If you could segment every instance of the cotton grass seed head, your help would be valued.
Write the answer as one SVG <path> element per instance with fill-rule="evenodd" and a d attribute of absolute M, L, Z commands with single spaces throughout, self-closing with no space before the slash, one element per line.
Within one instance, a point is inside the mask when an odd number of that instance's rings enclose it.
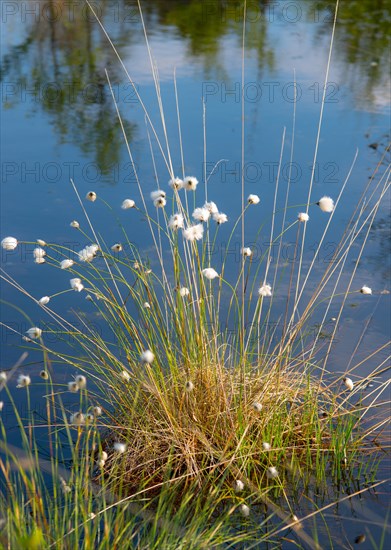
<path fill-rule="evenodd" d="M 203 208 L 196 208 L 192 214 L 192 217 L 196 220 L 201 222 L 205 222 L 209 220 L 210 216 L 210 212 L 208 209 L 201 207 Z"/>
<path fill-rule="evenodd" d="M 140 356 L 141 361 L 145 363 L 150 364 L 154 361 L 155 357 L 151 350 L 146 350 L 142 352 Z"/>
<path fill-rule="evenodd" d="M 159 190 L 152 191 L 150 194 L 151 199 L 154 201 L 156 201 L 156 199 L 162 198 L 166 198 L 166 192 L 158 189 Z"/>
<path fill-rule="evenodd" d="M 18 243 L 17 239 L 13 237 L 10 236 L 5 238 L 1 241 L 1 245 L 3 249 L 8 250 L 10 251 L 15 249 L 17 247 Z"/>
<path fill-rule="evenodd" d="M 36 241 L 38 245 L 42 247 L 47 246 L 47 244 L 44 240 L 40 239 L 36 239 L 38 240 Z"/>
<path fill-rule="evenodd" d="M 157 198 L 153 201 L 154 206 L 157 208 L 164 208 L 166 205 L 166 199 L 162 196 L 161 196 Z"/>
<path fill-rule="evenodd" d="M 239 492 L 243 491 L 245 486 L 243 482 L 239 479 L 236 479 L 233 483 L 233 488 L 235 492 Z"/>
<path fill-rule="evenodd" d="M 38 247 L 33 250 L 33 255 L 35 259 L 38 258 L 43 258 L 45 255 L 46 257 L 46 252 L 43 248 L 39 247 Z"/>
<path fill-rule="evenodd" d="M 192 392 L 194 389 L 194 384 L 190 380 L 186 382 L 185 386 L 185 390 L 188 392 Z"/>
<path fill-rule="evenodd" d="M 89 191 L 86 195 L 86 199 L 92 202 L 95 202 L 97 198 L 97 196 L 95 192 L 93 191 Z"/>
<path fill-rule="evenodd" d="M 43 306 L 48 304 L 50 300 L 50 297 L 48 296 L 43 296 L 43 297 L 39 299 L 39 304 Z"/>
<path fill-rule="evenodd" d="M 79 222 L 75 220 L 74 220 L 70 222 L 70 227 L 77 229 L 81 228 L 80 227 Z"/>
<path fill-rule="evenodd" d="M 101 455 L 101 459 L 105 461 L 107 461 L 108 457 L 108 453 L 104 451 L 102 451 Z"/>
<path fill-rule="evenodd" d="M 85 424 L 85 420 L 86 420 L 85 416 L 82 412 L 78 411 L 70 416 L 70 423 L 74 425 L 80 426 Z"/>
<path fill-rule="evenodd" d="M 371 295 L 372 293 L 372 289 L 369 287 L 365 285 L 360 289 L 360 293 L 367 295 Z"/>
<path fill-rule="evenodd" d="M 120 375 L 123 381 L 124 380 L 125 382 L 129 382 L 130 380 L 130 376 L 129 372 L 124 370 L 125 371 L 122 371 Z"/>
<path fill-rule="evenodd" d="M 241 252 L 244 257 L 250 257 L 252 254 L 252 252 L 250 248 L 248 247 L 246 247 L 241 249 Z"/>
<path fill-rule="evenodd" d="M 34 259 L 34 263 L 38 264 L 42 264 L 46 262 L 45 258 L 43 257 L 37 257 Z"/>
<path fill-rule="evenodd" d="M 209 280 L 212 280 L 219 276 L 219 274 L 212 268 L 206 268 L 202 270 L 202 274 Z"/>
<path fill-rule="evenodd" d="M 87 382 L 87 380 L 85 376 L 80 374 L 75 377 L 75 381 L 78 386 L 79 389 L 83 389 L 86 388 Z"/>
<path fill-rule="evenodd" d="M 124 210 L 130 209 L 135 207 L 135 201 L 131 199 L 126 199 L 122 202 L 121 207 Z"/>
<path fill-rule="evenodd" d="M 250 194 L 247 200 L 249 204 L 255 205 L 259 203 L 260 201 L 260 199 L 258 195 L 254 194 Z"/>
<path fill-rule="evenodd" d="M 179 190 L 183 188 L 184 187 L 184 183 L 183 180 L 177 177 L 170 179 L 168 183 L 170 187 L 174 189 L 175 190 Z"/>
<path fill-rule="evenodd" d="M 40 338 L 42 334 L 42 330 L 40 328 L 36 327 L 32 327 L 26 331 L 26 333 L 30 339 L 36 339 Z"/>
<path fill-rule="evenodd" d="M 7 382 L 7 373 L 3 371 L 1 371 L 0 374 L 0 383 L 3 384 Z"/>
<path fill-rule="evenodd" d="M 168 224 L 169 228 L 173 230 L 176 230 L 184 228 L 184 218 L 182 214 L 178 213 L 176 213 L 170 217 Z"/>
<path fill-rule="evenodd" d="M 343 381 L 348 390 L 352 391 L 354 387 L 354 384 L 350 377 L 346 377 L 342 379 L 344 380 Z"/>
<path fill-rule="evenodd" d="M 69 382 L 68 383 L 68 391 L 72 392 L 73 393 L 77 393 L 79 391 L 79 387 L 76 381 L 71 381 Z"/>
<path fill-rule="evenodd" d="M 63 269 L 67 269 L 73 266 L 74 265 L 74 261 L 70 259 L 65 259 L 60 262 L 60 268 Z"/>
<path fill-rule="evenodd" d="M 213 220 L 218 224 L 216 225 L 220 225 L 227 222 L 228 220 L 228 218 L 226 214 L 218 212 L 214 213 L 213 214 Z"/>
<path fill-rule="evenodd" d="M 299 212 L 298 217 L 299 222 L 305 222 L 309 221 L 309 215 L 306 213 L 300 213 Z"/>
<path fill-rule="evenodd" d="M 111 246 L 111 250 L 114 252 L 119 252 L 123 250 L 123 248 L 122 244 L 118 243 L 115 243 L 115 244 Z"/>
<path fill-rule="evenodd" d="M 4 402 L 2 401 L 0 401 L 0 413 L 2 411 L 4 406 Z"/>
<path fill-rule="evenodd" d="M 271 447 L 271 445 L 267 442 L 263 442 L 262 445 L 262 449 L 265 451 L 270 451 Z"/>
<path fill-rule="evenodd" d="M 47 371 L 45 370 L 41 370 L 40 373 L 40 377 L 45 380 L 48 380 L 49 379 L 49 375 Z"/>
<path fill-rule="evenodd" d="M 195 191 L 198 184 L 198 179 L 193 176 L 186 176 L 184 180 L 184 188 L 189 191 Z"/>
<path fill-rule="evenodd" d="M 274 479 L 278 477 L 278 473 L 277 469 L 273 466 L 272 466 L 268 468 L 266 473 L 268 478 L 270 479 Z"/>
<path fill-rule="evenodd" d="M 143 304 L 143 308 L 146 309 L 151 309 L 151 307 L 149 303 L 148 302 L 144 302 Z"/>
<path fill-rule="evenodd" d="M 81 282 L 81 279 L 79 278 L 74 278 L 70 280 L 70 285 L 73 290 L 77 292 L 81 292 L 84 288 L 84 286 Z"/>
<path fill-rule="evenodd" d="M 257 402 L 254 402 L 252 406 L 255 411 L 257 412 L 261 412 L 263 407 L 261 403 Z"/>
<path fill-rule="evenodd" d="M 216 204 L 212 201 L 208 202 L 205 202 L 204 207 L 205 208 L 213 215 L 218 213 L 218 208 Z"/>
<path fill-rule="evenodd" d="M 103 412 L 101 407 L 99 406 L 94 406 L 93 408 L 93 412 L 94 416 L 97 416 L 95 417 L 101 416 Z"/>
<path fill-rule="evenodd" d="M 181 287 L 179 291 L 180 296 L 183 297 L 187 297 L 190 293 L 189 289 L 186 287 Z"/>
<path fill-rule="evenodd" d="M 249 506 L 243 503 L 239 507 L 240 513 L 241 513 L 243 517 L 249 517 L 250 513 L 250 509 Z"/>
<path fill-rule="evenodd" d="M 125 443 L 117 442 L 115 442 L 113 448 L 114 446 L 114 449 L 117 453 L 122 454 L 126 452 L 127 446 Z"/>
<path fill-rule="evenodd" d="M 334 201 L 331 197 L 325 196 L 324 196 L 316 203 L 323 212 L 330 213 L 334 210 Z"/>
<path fill-rule="evenodd" d="M 198 224 L 190 226 L 183 230 L 183 235 L 185 239 L 191 242 L 197 240 L 197 241 L 202 239 L 204 231 L 204 228 L 202 224 Z"/>
<path fill-rule="evenodd" d="M 268 297 L 272 296 L 272 289 L 270 285 L 268 284 L 264 284 L 258 289 L 258 293 L 260 297 Z"/>
<path fill-rule="evenodd" d="M 30 376 L 21 374 L 21 375 L 18 376 L 17 381 L 17 388 L 20 388 L 29 386 L 31 384 L 31 380 Z"/>

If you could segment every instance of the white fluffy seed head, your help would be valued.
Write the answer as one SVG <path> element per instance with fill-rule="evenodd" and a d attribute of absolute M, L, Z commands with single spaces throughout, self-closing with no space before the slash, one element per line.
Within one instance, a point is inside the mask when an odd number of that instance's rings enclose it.
<path fill-rule="evenodd" d="M 183 230 L 183 235 L 185 239 L 191 242 L 202 239 L 204 231 L 204 228 L 202 224 L 198 224 L 190 226 Z"/>
<path fill-rule="evenodd" d="M 93 409 L 93 414 L 97 417 L 102 415 L 102 411 L 103 412 L 101 407 L 99 406 L 94 406 Z"/>
<path fill-rule="evenodd" d="M 4 384 L 5 383 L 7 382 L 7 373 L 3 371 L 1 371 L 0 374 L 0 383 Z"/>
<path fill-rule="evenodd" d="M 169 228 L 173 230 L 177 230 L 184 227 L 184 219 L 182 214 L 178 213 L 176 213 L 170 217 L 168 224 Z"/>
<path fill-rule="evenodd" d="M 205 202 L 204 207 L 205 208 L 213 215 L 218 213 L 218 208 L 216 204 L 212 201 L 208 202 Z"/>
<path fill-rule="evenodd" d="M 130 209 L 135 207 L 135 201 L 131 199 L 126 199 L 122 202 L 121 207 L 122 209 L 127 210 L 125 209 Z"/>
<path fill-rule="evenodd" d="M 48 296 L 43 296 L 43 297 L 39 299 L 39 304 L 43 306 L 49 303 L 50 299 L 50 297 Z"/>
<path fill-rule="evenodd" d="M 181 287 L 179 291 L 180 296 L 183 297 L 187 297 L 190 293 L 189 289 L 186 287 Z"/>
<path fill-rule="evenodd" d="M 252 252 L 250 248 L 248 247 L 246 247 L 241 249 L 242 255 L 246 257 L 250 257 L 252 254 Z"/>
<path fill-rule="evenodd" d="M 127 447 L 126 444 L 118 442 L 115 442 L 114 445 L 114 450 L 120 454 L 125 453 Z"/>
<path fill-rule="evenodd" d="M 331 213 L 334 209 L 334 201 L 331 197 L 325 196 L 324 196 L 316 203 L 323 212 Z"/>
<path fill-rule="evenodd" d="M 2 411 L 4 406 L 4 402 L 2 401 L 0 401 L 0 413 Z"/>
<path fill-rule="evenodd" d="M 164 208 L 166 205 L 166 199 L 162 196 L 158 197 L 153 201 L 153 203 L 156 208 Z"/>
<path fill-rule="evenodd" d="M 186 176 L 184 180 L 184 188 L 189 191 L 195 191 L 198 184 L 198 180 L 193 176 Z"/>
<path fill-rule="evenodd" d="M 40 377 L 45 380 L 49 379 L 49 375 L 47 371 L 45 370 L 41 370 L 40 373 Z"/>
<path fill-rule="evenodd" d="M 146 309 L 150 309 L 151 307 L 149 303 L 148 302 L 144 302 L 143 305 L 144 308 Z"/>
<path fill-rule="evenodd" d="M 39 247 L 38 247 L 33 250 L 33 254 L 34 258 L 43 258 L 45 255 L 46 257 L 46 252 L 43 248 Z"/>
<path fill-rule="evenodd" d="M 227 222 L 228 220 L 228 218 L 226 214 L 219 212 L 215 212 L 217 213 L 213 213 L 213 220 L 219 225 L 220 225 Z"/>
<path fill-rule="evenodd" d="M 85 376 L 80 374 L 75 377 L 75 381 L 78 386 L 79 389 L 83 389 L 86 388 L 87 382 L 87 380 Z"/>
<path fill-rule="evenodd" d="M 249 517 L 250 513 L 250 509 L 249 506 L 243 503 L 239 507 L 240 512 L 243 516 L 244 517 Z"/>
<path fill-rule="evenodd" d="M 202 273 L 207 279 L 212 280 L 219 276 L 216 270 L 212 268 L 206 268 L 202 270 Z"/>
<path fill-rule="evenodd" d="M 158 189 L 159 190 L 152 191 L 150 194 L 151 199 L 154 201 L 159 198 L 166 198 L 166 192 L 162 190 Z"/>
<path fill-rule="evenodd" d="M 101 455 L 101 459 L 105 461 L 107 461 L 108 457 L 108 453 L 104 451 L 102 451 Z"/>
<path fill-rule="evenodd" d="M 70 422 L 71 424 L 80 426 L 85 424 L 85 419 L 86 421 L 85 415 L 81 412 L 80 411 L 75 413 L 70 416 Z"/>
<path fill-rule="evenodd" d="M 372 293 L 372 289 L 369 287 L 365 285 L 360 289 L 360 293 L 367 295 L 373 294 Z"/>
<path fill-rule="evenodd" d="M 272 289 L 270 285 L 268 284 L 264 284 L 258 289 L 258 293 L 260 297 L 268 297 L 272 296 Z"/>
<path fill-rule="evenodd" d="M 35 263 L 38 264 L 42 264 L 46 262 L 45 258 L 43 257 L 36 257 L 34 260 Z"/>
<path fill-rule="evenodd" d="M 247 200 L 249 204 L 257 205 L 260 201 L 260 199 L 258 195 L 254 194 L 250 194 Z"/>
<path fill-rule="evenodd" d="M 346 376 L 343 380 L 344 383 L 348 390 L 352 391 L 354 387 L 354 384 L 351 378 L 347 377 Z"/>
<path fill-rule="evenodd" d="M 244 484 L 241 480 L 237 479 L 233 482 L 233 487 L 236 492 L 240 492 L 244 490 L 245 485 Z"/>
<path fill-rule="evenodd" d="M 72 266 L 74 265 L 74 261 L 70 259 L 65 259 L 60 262 L 60 265 L 61 269 L 67 269 Z"/>
<path fill-rule="evenodd" d="M 26 333 L 30 339 L 37 339 L 42 335 L 42 331 L 40 328 L 36 327 L 32 327 L 26 331 Z"/>
<path fill-rule="evenodd" d="M 122 370 L 120 377 L 121 375 L 121 377 L 125 382 L 129 382 L 130 380 L 130 375 L 128 371 L 124 370 L 123 372 Z"/>
<path fill-rule="evenodd" d="M 86 195 L 86 199 L 94 203 L 97 198 L 97 196 L 95 192 L 93 191 L 89 191 Z"/>
<path fill-rule="evenodd" d="M 36 239 L 38 240 L 36 241 L 38 245 L 43 247 L 46 246 L 47 246 L 47 244 L 44 240 L 40 239 Z"/>
<path fill-rule="evenodd" d="M 194 384 L 190 380 L 186 382 L 185 387 L 186 391 L 188 392 L 192 392 L 194 389 Z"/>
<path fill-rule="evenodd" d="M 70 227 L 77 229 L 79 229 L 80 226 L 78 221 L 74 220 L 70 222 Z"/>
<path fill-rule="evenodd" d="M 115 243 L 115 244 L 111 246 L 111 250 L 114 252 L 119 252 L 123 250 L 123 248 L 122 244 L 118 243 Z"/>
<path fill-rule="evenodd" d="M 210 216 L 210 212 L 207 208 L 201 207 L 203 208 L 196 208 L 192 214 L 192 217 L 196 220 L 201 222 L 205 222 L 209 220 Z"/>
<path fill-rule="evenodd" d="M 309 215 L 307 213 L 303 213 L 303 212 L 298 214 L 298 218 L 299 222 L 305 222 L 309 221 Z"/>
<path fill-rule="evenodd" d="M 73 290 L 77 292 L 81 292 L 84 288 L 84 286 L 81 282 L 81 279 L 79 278 L 74 278 L 70 280 L 70 285 Z"/>
<path fill-rule="evenodd" d="M 183 180 L 177 177 L 170 179 L 168 183 L 171 188 L 178 190 L 182 189 L 184 187 L 184 183 Z"/>
<path fill-rule="evenodd" d="M 269 451 L 271 449 L 271 445 L 267 442 L 263 442 L 262 445 L 262 449 L 265 451 Z"/>
<path fill-rule="evenodd" d="M 273 466 L 272 466 L 268 468 L 266 474 L 267 472 L 267 477 L 270 479 L 274 479 L 278 477 L 278 473 L 277 469 Z"/>
<path fill-rule="evenodd" d="M 255 411 L 257 412 L 261 412 L 263 407 L 261 403 L 257 402 L 254 402 L 252 406 Z"/>
<path fill-rule="evenodd" d="M 5 238 L 1 241 L 1 245 L 3 249 L 8 250 L 13 250 L 17 247 L 18 243 L 17 239 L 13 237 L 10 236 Z"/>
<path fill-rule="evenodd" d="M 68 391 L 72 392 L 73 393 L 77 393 L 79 391 L 79 387 L 76 381 L 71 381 L 69 382 L 68 383 Z"/>
<path fill-rule="evenodd" d="M 151 350 L 146 350 L 141 353 L 140 358 L 142 362 L 150 364 L 153 362 L 155 357 Z"/>
<path fill-rule="evenodd" d="M 22 374 L 18 376 L 17 383 L 17 388 L 20 388 L 29 386 L 31 383 L 31 379 L 29 375 L 24 375 Z"/>

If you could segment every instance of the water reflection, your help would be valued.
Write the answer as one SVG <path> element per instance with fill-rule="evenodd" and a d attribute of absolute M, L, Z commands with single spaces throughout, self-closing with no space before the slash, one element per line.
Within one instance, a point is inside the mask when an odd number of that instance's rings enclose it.
<path fill-rule="evenodd" d="M 24 15 L 23 24 L 18 26 L 19 40 L 4 54 L 2 76 L 6 108 L 16 107 L 25 102 L 31 105 L 30 112 L 40 108 L 49 116 L 60 142 L 71 142 L 78 145 L 82 153 L 93 155 L 103 174 L 108 174 L 111 166 L 119 160 L 122 138 L 111 96 L 106 85 L 103 68 L 109 67 L 113 79 L 123 80 L 115 54 L 84 3 L 70 3 L 63 0 L 48 0 L 36 17 Z M 150 0 L 142 5 L 149 34 L 161 33 L 161 44 L 171 40 L 180 42 L 184 64 L 192 71 L 193 65 L 201 68 L 204 78 L 228 79 L 232 63 L 240 64 L 240 59 L 229 59 L 227 39 L 236 41 L 235 52 L 240 51 L 242 30 L 242 4 L 234 1 L 216 2 Z M 344 68 L 344 77 L 355 93 L 357 102 L 369 106 L 383 106 L 388 102 L 387 87 L 388 45 L 389 5 L 384 0 L 341 2 L 335 47 L 335 55 Z M 279 68 L 283 63 L 277 48 L 274 29 L 282 38 L 296 29 L 295 23 L 310 23 L 316 46 L 320 47 L 324 36 L 330 36 L 333 5 L 326 0 L 315 3 L 304 1 L 292 7 L 292 2 L 276 2 L 247 2 L 246 52 L 256 59 L 259 81 L 266 71 L 278 77 Z M 136 2 L 124 0 L 100 0 L 97 11 L 107 28 L 121 56 L 125 58 L 144 41 Z M 134 136 L 135 126 L 128 122 L 126 128 L 130 141 Z M 20 2 L 17 14 L 21 17 L 25 2 Z M 13 26 L 16 20 L 9 15 L 6 22 Z"/>

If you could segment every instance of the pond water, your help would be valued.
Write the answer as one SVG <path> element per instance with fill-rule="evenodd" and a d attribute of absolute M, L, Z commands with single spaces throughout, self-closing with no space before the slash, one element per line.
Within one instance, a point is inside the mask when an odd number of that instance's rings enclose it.
<path fill-rule="evenodd" d="M 72 219 L 85 222 L 70 182 L 72 177 L 82 197 L 92 189 L 111 205 L 120 205 L 124 197 L 139 199 L 135 172 L 128 157 L 105 74 L 106 67 L 124 121 L 138 177 L 147 196 L 157 185 L 143 109 L 112 48 L 85 3 L 54 0 L 27 1 L 2 2 L 2 143 L 1 236 L 12 235 L 25 242 L 41 238 L 79 251 L 87 242 L 68 225 Z M 251 245 L 260 224 L 273 209 L 274 192 L 284 130 L 285 136 L 280 184 L 284 190 L 291 173 L 290 205 L 301 205 L 306 201 L 311 174 L 333 19 L 333 3 L 325 1 L 271 2 L 248 2 L 244 59 L 245 145 L 244 168 L 246 193 L 256 193 L 262 197 L 262 208 L 246 222 L 246 238 Z M 174 85 L 175 70 L 180 109 L 185 172 L 202 180 L 205 172 L 208 177 L 208 196 L 233 220 L 240 214 L 241 150 L 242 7 L 239 2 L 155 1 L 142 2 L 153 59 L 158 71 L 174 173 L 182 175 Z M 388 32 L 390 17 L 388 2 L 366 0 L 341 3 L 332 56 L 311 201 L 316 202 L 322 195 L 337 197 L 358 149 L 358 156 L 334 220 L 334 227 L 320 249 L 315 271 L 320 273 L 330 259 L 345 226 L 378 163 L 381 175 L 385 169 L 383 157 L 390 137 L 389 116 L 390 85 Z M 348 299 L 331 362 L 336 373 L 344 371 L 354 349 L 361 342 L 353 365 L 389 339 L 389 195 L 381 204 L 353 285 L 356 290 L 367 284 L 374 289 L 374 296 Z M 137 3 L 118 0 L 97 0 L 93 4 L 146 106 L 159 136 L 163 138 L 152 75 Z M 40 308 L 10 286 L 2 284 L 2 367 L 9 367 L 21 353 L 21 336 L 32 324 L 20 312 L 25 312 L 37 327 L 49 322 Z M 2 250 L 2 266 L 36 299 L 68 287 L 69 275 L 33 263 L 33 245 L 24 245 L 11 252 Z M 365 506 L 342 511 L 339 519 L 351 540 L 374 499 L 377 503 L 374 524 L 383 522 L 386 511 L 385 496 L 364 496 Z M 133 243 L 146 254 L 152 245 L 147 225 L 140 214 L 117 211 Z M 103 203 L 96 203 L 91 214 L 95 225 L 108 244 L 121 240 L 121 231 Z M 315 213 L 307 240 L 308 251 L 315 251 L 325 225 L 325 218 Z M 80 297 L 75 293 L 57 297 L 55 309 L 69 315 L 80 306 Z M 153 147 L 159 185 L 165 188 L 170 175 L 155 143 Z M 222 225 L 213 262 L 220 264 L 231 228 Z M 240 229 L 230 243 L 230 255 L 236 268 L 240 257 Z M 288 236 L 281 253 L 285 262 L 293 261 L 294 241 Z M 265 250 L 269 237 L 266 233 L 257 241 L 255 262 Z M 31 352 L 28 359 L 33 376 L 40 371 L 39 356 Z M 90 322 L 100 325 L 88 303 L 82 305 Z M 205 187 L 201 184 L 197 205 L 203 204 Z M 370 364 L 364 362 L 356 374 L 365 375 Z M 293 137 L 294 89 L 297 94 L 294 133 Z M 206 125 L 206 159 L 204 155 L 204 108 Z M 387 355 L 386 349 L 375 358 L 379 364 Z M 372 526 L 377 537 L 383 526 Z M 58 377 L 70 377 L 58 367 Z M 35 389 L 38 408 L 41 391 Z M 293 220 L 300 208 L 291 209 Z"/>

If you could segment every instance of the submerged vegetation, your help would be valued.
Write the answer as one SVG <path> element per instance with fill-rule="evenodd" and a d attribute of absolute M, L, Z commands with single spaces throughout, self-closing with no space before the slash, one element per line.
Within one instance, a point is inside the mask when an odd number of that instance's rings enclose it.
<path fill-rule="evenodd" d="M 151 61 L 163 131 L 162 139 L 144 105 L 152 165 L 156 167 L 156 150 L 167 166 L 167 175 L 155 173 L 158 188 L 147 197 L 138 175 L 120 108 L 112 92 L 114 107 L 138 187 L 116 205 L 106 203 L 94 189 L 82 197 L 76 182 L 71 181 L 84 218 L 70 221 L 70 227 L 86 241 L 81 251 L 39 239 L 34 250 L 34 262 L 69 272 L 69 287 L 51 295 L 33 296 L 3 269 L 1 278 L 41 307 L 52 325 L 30 326 L 24 337 L 27 348 L 41 351 L 44 363 L 39 381 L 27 372 L 25 353 L 14 367 L 0 374 L 0 409 L 7 399 L 20 432 L 20 448 L 12 444 L 1 416 L 0 466 L 3 486 L 0 496 L 0 544 L 5 548 L 187 548 L 256 548 L 267 542 L 277 545 L 292 539 L 298 547 L 321 548 L 314 515 L 320 517 L 330 504 L 329 496 L 310 511 L 301 503 L 302 494 L 326 495 L 332 486 L 338 500 L 338 487 L 347 486 L 350 496 L 377 486 L 375 474 L 389 420 L 384 404 L 389 383 L 378 380 L 387 367 L 383 360 L 363 379 L 355 372 L 367 359 L 353 360 L 345 371 L 337 375 L 327 365 L 347 299 L 371 300 L 376 292 L 367 281 L 355 282 L 356 270 L 379 207 L 389 188 L 389 168 L 379 163 L 351 217 L 329 263 L 320 275 L 315 262 L 353 170 L 355 158 L 337 197 L 313 197 L 313 181 L 323 113 L 323 97 L 307 203 L 297 206 L 289 187 L 281 189 L 278 171 L 272 213 L 263 212 L 258 233 L 248 238 L 245 223 L 262 210 L 262 197 L 247 191 L 243 174 L 237 217 L 221 211 L 208 190 L 208 175 L 187 176 L 181 147 L 182 174 L 175 175 L 156 68 Z M 68 292 L 86 299 L 104 326 L 103 332 L 90 324 L 81 304 L 77 324 L 55 311 L 56 296 Z M 135 227 L 137 214 L 148 224 L 154 248 L 149 252 L 137 248 L 117 216 L 122 208 Z M 106 243 L 93 210 L 101 202 L 122 230 L 121 242 Z M 311 261 L 305 256 L 309 225 L 319 215 L 324 221 L 324 233 Z M 230 242 L 240 243 L 240 259 L 235 265 L 226 250 L 220 262 L 214 253 L 222 231 Z M 45 406 L 39 416 L 30 406 L 30 385 L 42 384 Z M 262 231 L 270 236 L 268 250 L 255 262 L 253 253 Z M 288 235 L 296 243 L 293 263 L 283 261 L 281 249 Z M 20 413 L 14 399 L 13 386 L 26 393 L 27 413 Z M 2 248 L 12 252 L 22 243 L 14 236 L 2 238 Z M 57 380 L 56 365 L 67 365 L 71 374 L 66 382 Z M 175 86 L 178 130 L 181 137 L 180 99 Z M 383 350 L 384 345 L 367 356 L 368 364 Z M 332 313 L 332 331 L 324 334 Z M 108 87 L 113 92 L 110 76 L 106 71 Z M 280 323 L 272 322 L 276 310 Z M 334 535 L 327 533 L 332 548 Z"/>

